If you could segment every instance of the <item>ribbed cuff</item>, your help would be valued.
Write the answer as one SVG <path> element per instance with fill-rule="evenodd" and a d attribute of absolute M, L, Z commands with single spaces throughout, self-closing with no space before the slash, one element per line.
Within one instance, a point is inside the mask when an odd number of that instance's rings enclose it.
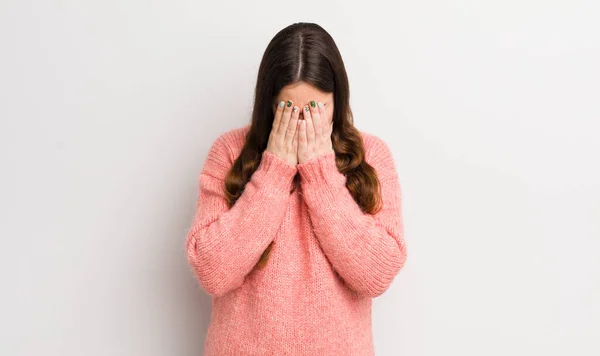
<path fill-rule="evenodd" d="M 334 151 L 315 157 L 307 161 L 297 165 L 297 168 L 303 182 L 309 185 L 322 184 L 328 184 L 336 186 L 339 185 L 344 185 L 346 181 L 346 177 L 337 168 Z"/>
<path fill-rule="evenodd" d="M 261 162 L 258 169 L 253 173 L 258 176 L 264 186 L 270 190 L 289 193 L 292 187 L 293 178 L 297 172 L 297 168 L 278 156 L 270 152 L 271 151 L 263 151 Z"/>

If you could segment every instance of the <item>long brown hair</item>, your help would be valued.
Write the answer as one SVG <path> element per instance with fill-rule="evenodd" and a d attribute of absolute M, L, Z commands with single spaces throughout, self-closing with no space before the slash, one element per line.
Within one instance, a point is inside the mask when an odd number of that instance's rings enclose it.
<path fill-rule="evenodd" d="M 334 93 L 334 107 L 332 140 L 338 170 L 346 176 L 346 186 L 356 202 L 364 212 L 374 214 L 375 210 L 381 208 L 380 185 L 374 168 L 365 162 L 363 142 L 360 132 L 353 126 L 353 117 L 349 103 L 349 82 L 341 55 L 332 37 L 319 24 L 299 22 L 284 28 L 275 35 L 266 48 L 259 67 L 250 128 L 245 137 L 245 144 L 230 170 L 225 180 L 225 190 L 229 205 L 233 206 L 242 193 L 246 184 L 260 164 L 263 151 L 266 147 L 274 118 L 272 106 L 274 99 L 285 86 L 301 81 L 311 84 L 322 92 Z M 255 268 L 262 268 L 268 259 L 273 243 L 272 241 L 262 255 Z M 294 177 L 294 190 L 299 182 L 299 174 Z"/>

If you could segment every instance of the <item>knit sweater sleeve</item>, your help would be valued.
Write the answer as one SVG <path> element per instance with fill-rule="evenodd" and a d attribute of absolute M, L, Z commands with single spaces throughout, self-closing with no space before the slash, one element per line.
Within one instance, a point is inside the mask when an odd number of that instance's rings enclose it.
<path fill-rule="evenodd" d="M 225 193 L 224 180 L 233 163 L 226 141 L 223 134 L 213 143 L 199 177 L 199 187 L 197 205 L 192 225 L 187 235 L 186 246 L 188 260 L 202 288 L 211 296 L 221 296 L 241 286 L 246 276 L 253 268 L 274 237 L 283 219 L 290 194 L 293 178 L 297 171 L 296 167 L 268 151 L 263 152 L 260 164 L 245 187 L 241 195 L 232 207 L 228 208 Z"/>
<path fill-rule="evenodd" d="M 374 135 L 370 149 L 365 158 L 375 169 L 381 184 L 382 210 L 372 215 L 362 211 L 346 186 L 346 177 L 337 168 L 334 152 L 316 157 L 297 166 L 302 182 L 302 193 L 309 209 L 309 214 L 315 233 L 324 252 L 333 268 L 344 281 L 349 288 L 374 298 L 384 293 L 406 261 L 406 246 L 404 238 L 401 203 L 401 188 L 392 155 L 386 143 Z"/>

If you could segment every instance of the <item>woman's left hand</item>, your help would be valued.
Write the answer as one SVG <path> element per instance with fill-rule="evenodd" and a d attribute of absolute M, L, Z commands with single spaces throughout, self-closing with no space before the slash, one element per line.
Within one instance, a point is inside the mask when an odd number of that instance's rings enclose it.
<path fill-rule="evenodd" d="M 304 120 L 299 120 L 298 155 L 298 165 L 314 158 L 334 151 L 331 139 L 333 125 L 333 121 L 329 124 L 324 120 L 325 116 L 325 109 L 321 103 L 315 104 L 315 100 L 310 102 L 315 106 L 306 105 L 303 110 Z"/>

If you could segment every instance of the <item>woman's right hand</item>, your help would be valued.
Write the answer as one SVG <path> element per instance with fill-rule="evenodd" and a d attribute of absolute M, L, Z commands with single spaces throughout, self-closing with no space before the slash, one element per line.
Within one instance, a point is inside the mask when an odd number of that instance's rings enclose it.
<path fill-rule="evenodd" d="M 266 150 L 287 161 L 290 165 L 295 166 L 298 164 L 297 150 L 298 146 L 298 123 L 300 110 L 297 106 L 293 106 L 292 100 L 285 102 L 281 101 L 277 107 L 274 117 L 274 119 Z M 280 103 L 284 103 L 283 107 Z"/>

